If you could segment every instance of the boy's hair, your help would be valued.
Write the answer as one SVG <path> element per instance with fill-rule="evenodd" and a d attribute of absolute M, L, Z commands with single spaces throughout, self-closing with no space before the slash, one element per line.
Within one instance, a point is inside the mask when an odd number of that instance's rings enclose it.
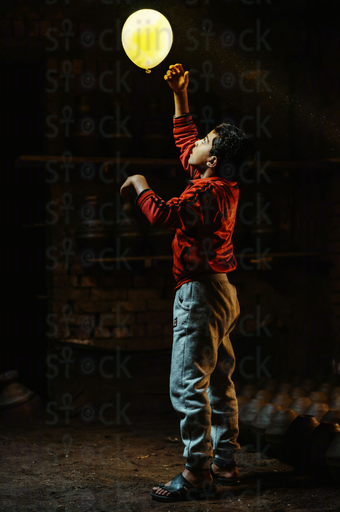
<path fill-rule="evenodd" d="M 230 124 L 223 123 L 213 128 L 217 135 L 213 141 L 212 148 L 208 156 L 216 156 L 218 159 L 217 173 L 223 178 L 237 181 L 240 176 L 240 171 L 243 174 L 252 166 L 256 159 L 256 151 L 251 141 L 242 130 Z"/>

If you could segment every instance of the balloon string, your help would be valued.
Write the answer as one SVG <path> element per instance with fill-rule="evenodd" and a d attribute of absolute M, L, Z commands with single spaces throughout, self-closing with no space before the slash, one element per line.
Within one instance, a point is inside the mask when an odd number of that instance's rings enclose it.
<path fill-rule="evenodd" d="M 151 73 L 151 70 L 147 69 L 146 68 L 146 73 Z"/>

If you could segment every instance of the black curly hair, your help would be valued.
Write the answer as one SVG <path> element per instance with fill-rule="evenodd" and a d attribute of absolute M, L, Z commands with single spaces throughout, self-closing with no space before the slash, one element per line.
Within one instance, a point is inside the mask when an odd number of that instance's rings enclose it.
<path fill-rule="evenodd" d="M 233 180 L 237 181 L 240 177 L 240 173 L 244 174 L 253 164 L 256 159 L 256 151 L 251 141 L 242 130 L 230 124 L 223 123 L 213 128 L 217 135 L 213 141 L 212 147 L 208 156 L 216 156 L 218 159 L 217 173 L 222 177 L 229 180 Z"/>

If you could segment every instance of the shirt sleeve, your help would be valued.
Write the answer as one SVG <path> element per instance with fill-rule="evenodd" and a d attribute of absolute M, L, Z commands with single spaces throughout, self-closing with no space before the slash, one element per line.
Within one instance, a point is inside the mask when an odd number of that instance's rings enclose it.
<path fill-rule="evenodd" d="M 145 190 L 137 197 L 137 203 L 152 226 L 162 227 L 168 229 L 176 229 L 180 228 L 184 231 L 200 226 L 208 225 L 214 222 L 219 211 L 218 204 L 214 196 L 211 184 L 207 184 L 204 186 L 193 190 L 192 188 L 182 194 L 179 198 L 175 197 L 166 202 L 157 195 L 151 190 Z"/>
<path fill-rule="evenodd" d="M 189 113 L 178 117 L 173 117 L 173 132 L 175 144 L 180 150 L 180 160 L 184 169 L 189 175 L 192 180 L 200 178 L 200 175 L 197 169 L 187 163 L 190 155 L 191 150 L 198 139 L 199 141 L 198 132 L 195 123 L 193 122 L 192 115 Z"/>

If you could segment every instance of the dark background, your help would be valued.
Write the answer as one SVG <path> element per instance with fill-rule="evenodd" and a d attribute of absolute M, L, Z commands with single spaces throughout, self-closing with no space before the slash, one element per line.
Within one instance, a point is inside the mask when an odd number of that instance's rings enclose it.
<path fill-rule="evenodd" d="M 131 134 L 127 154 L 131 158 L 178 158 L 172 138 L 173 95 L 163 77 L 170 64 L 181 62 L 193 78 L 190 85 L 194 90 L 194 78 L 198 83 L 197 90 L 189 91 L 189 104 L 201 137 L 209 131 L 201 120 L 203 108 L 209 105 L 216 125 L 226 119 L 238 125 L 244 116 L 255 116 L 257 107 L 270 119 L 267 124 L 271 138 L 263 130 L 258 134 L 252 119 L 245 124 L 263 160 L 277 163 L 277 183 L 240 184 L 240 197 L 253 201 L 257 191 L 265 191 L 271 198 L 271 213 L 277 225 L 287 222 L 291 228 L 276 238 L 277 251 L 286 252 L 320 251 L 324 256 L 317 262 L 296 260 L 290 272 L 291 260 L 283 258 L 267 280 L 282 290 L 287 300 L 301 290 L 305 268 L 311 281 L 306 286 L 305 303 L 300 305 L 306 312 L 294 333 L 299 341 L 295 349 L 301 354 L 308 353 L 314 362 L 307 366 L 304 377 L 311 376 L 322 354 L 326 354 L 326 362 L 319 379 L 331 378 L 338 344 L 339 275 L 329 273 L 337 268 L 339 201 L 334 195 L 336 191 L 339 151 L 338 113 L 339 39 L 335 15 L 338 2 L 300 2 L 283 0 L 275 2 L 209 1 L 161 1 L 109 2 L 70 0 L 69 4 L 40 2 L 2 2 L 1 9 L 0 126 L 1 134 L 1 255 L 2 287 L 0 372 L 18 368 L 21 382 L 48 400 L 46 370 L 48 347 L 46 316 L 49 311 L 51 272 L 46 271 L 46 248 L 58 227 L 47 230 L 45 220 L 45 204 L 51 197 L 51 189 L 46 183 L 46 171 L 37 165 L 19 166 L 18 159 L 24 155 L 43 155 L 60 156 L 67 150 L 80 157 L 114 157 L 117 149 L 123 150 L 121 139 L 107 139 L 99 135 L 82 140 L 76 136 L 84 111 L 97 122 L 104 115 L 111 115 L 119 105 L 124 116 L 131 116 L 127 125 Z M 129 15 L 140 8 L 155 8 L 168 18 L 174 32 L 174 43 L 167 58 L 149 74 L 134 65 L 116 42 L 123 23 Z M 102 69 L 116 70 L 118 60 L 123 73 L 128 71 L 129 92 L 124 87 L 106 95 L 96 88 L 83 92 L 77 75 L 66 94 L 62 66 L 64 59 L 79 60 L 98 77 Z M 223 86 L 223 76 L 228 71 L 238 78 L 244 72 L 255 70 L 259 61 L 263 70 L 269 70 L 267 82 L 271 89 L 250 93 L 242 91 L 237 82 L 231 89 Z M 185 186 L 185 176 L 178 174 L 166 179 L 143 166 L 143 173 L 164 200 L 180 194 Z M 54 112 L 59 116 L 64 104 L 72 105 L 76 121 L 71 127 L 71 137 L 48 138 L 47 116 Z M 58 38 L 58 50 L 46 50 L 53 45 L 43 33 L 46 22 L 60 30 L 63 19 L 72 19 L 76 35 L 70 39 L 70 49 L 66 52 L 64 38 Z M 83 31 L 90 30 L 97 36 L 105 27 L 115 30 L 105 38 L 106 44 L 115 47 L 114 51 L 106 53 L 98 49 L 98 40 L 93 49 L 85 49 L 80 40 Z M 262 42 L 257 49 L 254 34 L 248 33 L 244 40 L 248 46 L 254 45 L 254 50 L 248 51 L 241 48 L 238 39 L 243 30 L 255 30 L 257 22 L 271 30 L 266 39 L 271 50 Z M 58 90 L 48 93 L 47 72 L 57 66 Z M 204 61 L 210 61 L 214 76 L 206 86 L 204 75 Z M 235 32 L 235 44 L 228 47 L 222 41 L 226 29 Z M 212 21 L 213 36 L 207 42 L 202 24 L 207 19 Z M 320 333 L 314 342 L 305 337 L 304 331 Z M 77 178 L 72 178 L 72 191 L 77 192 Z M 255 349 L 245 344 L 243 356 Z M 239 251 L 249 242 L 240 239 Z M 256 87 L 256 81 L 249 79 L 248 86 Z M 309 311 L 315 320 L 311 326 Z M 283 181 L 286 171 L 290 181 Z"/>

